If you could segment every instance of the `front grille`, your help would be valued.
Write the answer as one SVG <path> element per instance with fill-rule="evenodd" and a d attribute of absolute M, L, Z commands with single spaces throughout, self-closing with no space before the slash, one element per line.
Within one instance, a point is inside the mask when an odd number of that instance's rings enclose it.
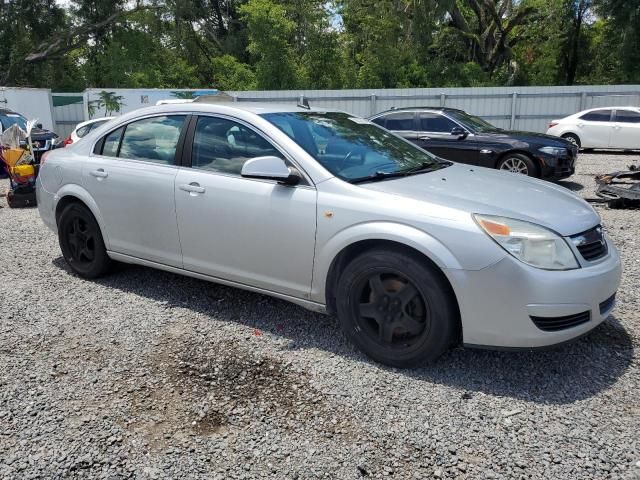
<path fill-rule="evenodd" d="M 572 241 L 582 256 L 587 261 L 594 261 L 603 257 L 607 254 L 607 247 L 602 230 L 602 226 L 598 226 L 588 231 L 571 237 Z"/>
<path fill-rule="evenodd" d="M 541 330 L 550 332 L 554 332 L 567 329 L 589 322 L 591 318 L 590 310 L 584 312 L 568 316 L 558 317 L 530 317 L 536 326 Z"/>
<path fill-rule="evenodd" d="M 599 308 L 600 314 L 603 315 L 608 311 L 609 311 L 614 307 L 616 298 L 615 294 L 609 298 L 601 303 L 600 302 Z"/>

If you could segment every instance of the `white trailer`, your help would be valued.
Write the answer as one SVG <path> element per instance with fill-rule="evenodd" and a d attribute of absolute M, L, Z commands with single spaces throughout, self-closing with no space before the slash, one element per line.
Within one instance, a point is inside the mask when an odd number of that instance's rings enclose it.
<path fill-rule="evenodd" d="M 45 129 L 53 131 L 54 127 L 53 108 L 51 92 L 49 89 L 6 87 L 0 87 L 0 108 L 7 108 L 15 111 L 21 114 L 29 120 L 36 119 L 42 124 Z"/>

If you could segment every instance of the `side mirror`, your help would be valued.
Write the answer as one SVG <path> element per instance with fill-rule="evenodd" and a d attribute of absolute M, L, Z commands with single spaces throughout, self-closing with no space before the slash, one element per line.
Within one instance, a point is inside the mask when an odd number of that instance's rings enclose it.
<path fill-rule="evenodd" d="M 460 138 L 466 138 L 466 137 L 468 134 L 466 130 L 460 127 L 454 127 L 451 131 L 451 135 L 456 136 L 457 136 Z"/>
<path fill-rule="evenodd" d="M 295 185 L 299 183 L 301 179 L 300 173 L 294 168 L 288 167 L 283 159 L 273 156 L 264 156 L 251 159 L 245 162 L 241 171 L 241 176 L 247 178 L 274 180 L 286 185 Z"/>
<path fill-rule="evenodd" d="M 35 126 L 37 127 L 35 128 L 42 129 L 43 127 L 42 123 L 38 123 Z"/>

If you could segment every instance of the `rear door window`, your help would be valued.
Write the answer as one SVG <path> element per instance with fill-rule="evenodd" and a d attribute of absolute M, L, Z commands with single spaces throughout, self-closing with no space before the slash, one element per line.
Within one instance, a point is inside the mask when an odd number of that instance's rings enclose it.
<path fill-rule="evenodd" d="M 396 131 L 413 131 L 415 127 L 414 126 L 414 112 L 400 112 L 391 114 L 385 116 L 385 128 L 389 130 Z"/>
<path fill-rule="evenodd" d="M 640 112 L 629 110 L 616 110 L 616 122 L 623 123 L 640 123 Z"/>
<path fill-rule="evenodd" d="M 601 122 L 610 122 L 611 118 L 612 110 L 608 109 L 604 109 L 602 110 L 598 110 L 587 113 L 579 118 L 586 121 Z"/>
<path fill-rule="evenodd" d="M 177 147 L 186 116 L 182 115 L 175 116 L 166 116 L 152 117 L 127 124 L 118 154 L 120 158 L 148 161 L 156 163 L 174 165 Z"/>

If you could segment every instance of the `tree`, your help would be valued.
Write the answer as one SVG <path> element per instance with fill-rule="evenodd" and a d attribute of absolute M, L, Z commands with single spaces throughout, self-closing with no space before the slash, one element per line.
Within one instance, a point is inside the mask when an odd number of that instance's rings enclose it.
<path fill-rule="evenodd" d="M 461 34 L 468 42 L 469 50 L 469 59 L 479 64 L 483 70 L 491 76 L 502 66 L 509 65 L 512 73 L 516 73 L 517 67 L 517 61 L 514 57 L 512 48 L 519 42 L 521 37 L 515 34 L 516 27 L 525 24 L 535 14 L 535 9 L 529 5 L 511 0 L 458 0 L 453 2 L 448 12 L 451 18 L 449 25 Z"/>
<path fill-rule="evenodd" d="M 291 41 L 296 25 L 287 15 L 285 8 L 271 0 L 250 0 L 239 9 L 247 26 L 249 39 L 248 50 L 256 61 L 256 76 L 258 88 L 265 89 L 274 89 L 297 88 L 299 70 L 296 56 L 292 47 Z"/>
<path fill-rule="evenodd" d="M 623 77 L 621 81 L 628 83 L 640 83 L 640 0 L 594 0 L 596 11 L 602 18 L 610 21 L 611 27 L 607 33 L 617 40 L 617 44 L 611 44 L 613 48 L 604 53 L 607 59 L 614 55 L 619 61 L 619 67 Z"/>

